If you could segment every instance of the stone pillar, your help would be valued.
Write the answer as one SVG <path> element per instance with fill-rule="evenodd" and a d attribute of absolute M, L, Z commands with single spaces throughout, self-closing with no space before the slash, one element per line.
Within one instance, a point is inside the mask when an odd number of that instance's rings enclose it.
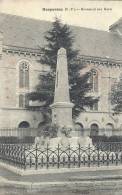
<path fill-rule="evenodd" d="M 64 48 L 60 48 L 58 51 L 57 58 L 56 78 L 55 85 L 55 89 L 54 102 L 51 106 L 52 110 L 52 123 L 59 125 L 60 127 L 64 127 L 63 126 L 72 128 L 73 126 L 72 117 L 72 113 L 73 103 L 70 102 L 69 87 L 68 75 L 67 58 L 66 51 Z"/>

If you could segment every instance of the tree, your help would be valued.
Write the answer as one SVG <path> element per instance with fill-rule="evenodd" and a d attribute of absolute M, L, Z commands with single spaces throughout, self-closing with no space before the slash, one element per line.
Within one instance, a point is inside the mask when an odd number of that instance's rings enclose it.
<path fill-rule="evenodd" d="M 113 110 L 117 113 L 118 113 L 122 112 L 122 76 L 120 76 L 120 78 L 119 82 L 115 84 L 112 88 L 111 98 L 111 102 L 113 106 Z"/>
<path fill-rule="evenodd" d="M 39 83 L 37 87 L 36 85 L 36 90 L 29 95 L 30 99 L 34 101 L 35 100 L 39 100 L 44 102 L 43 107 L 43 113 L 51 112 L 50 111 L 50 106 L 53 102 L 54 93 L 55 81 L 56 72 L 57 54 L 58 49 L 62 47 L 66 49 L 67 53 L 68 67 L 69 79 L 70 91 L 70 95 L 72 103 L 74 103 L 73 113 L 73 117 L 74 117 L 78 116 L 80 112 L 84 110 L 84 107 L 89 105 L 93 105 L 99 99 L 95 99 L 90 96 L 86 96 L 86 95 L 89 90 L 91 86 L 88 82 L 89 75 L 87 72 L 86 74 L 82 76 L 80 75 L 80 71 L 83 67 L 83 63 L 78 50 L 74 49 L 73 46 L 75 40 L 70 29 L 68 25 L 64 24 L 62 24 L 60 20 L 56 18 L 56 20 L 52 23 L 52 27 L 47 33 L 46 31 L 45 37 L 44 37 L 47 43 L 41 50 L 42 55 L 40 60 L 41 64 L 45 64 L 50 66 L 50 70 L 47 74 L 43 75 L 40 75 L 39 79 Z"/>

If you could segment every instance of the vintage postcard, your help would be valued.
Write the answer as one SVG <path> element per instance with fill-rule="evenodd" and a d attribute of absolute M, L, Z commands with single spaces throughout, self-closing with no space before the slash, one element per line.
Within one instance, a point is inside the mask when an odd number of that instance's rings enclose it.
<path fill-rule="evenodd" d="M 0 195 L 77 195 L 122 195 L 122 1 L 107 1 L 60 0 L 1 0 L 0 3 Z"/>

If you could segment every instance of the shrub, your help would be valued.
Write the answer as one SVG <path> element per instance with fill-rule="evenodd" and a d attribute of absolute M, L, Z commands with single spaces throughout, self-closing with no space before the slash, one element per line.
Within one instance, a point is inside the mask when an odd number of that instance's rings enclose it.
<path fill-rule="evenodd" d="M 41 136 L 53 138 L 58 136 L 57 135 L 59 127 L 57 125 L 53 124 L 48 124 L 38 133 L 40 137 Z"/>
<path fill-rule="evenodd" d="M 66 137 L 70 137 L 70 132 L 71 134 L 72 129 L 64 126 L 65 127 L 62 127 L 60 131 L 62 131 L 60 132 L 66 136 Z"/>

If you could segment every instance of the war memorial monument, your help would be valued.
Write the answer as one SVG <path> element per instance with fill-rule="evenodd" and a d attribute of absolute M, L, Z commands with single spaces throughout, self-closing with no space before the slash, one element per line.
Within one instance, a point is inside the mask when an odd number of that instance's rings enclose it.
<path fill-rule="evenodd" d="M 36 41 L 32 39 L 28 42 L 28 31 L 33 38 L 33 29 L 34 29 L 34 34 L 38 32 L 40 40 L 40 35 L 39 31 L 35 31 L 38 27 L 42 32 L 44 24 L 48 30 L 49 23 L 36 21 L 21 18 L 4 14 L 1 14 L 1 29 L 6 32 L 0 34 L 0 62 L 1 69 L 0 73 L 2 86 L 6 85 L 5 89 L 1 88 L 0 102 L 2 106 L 0 114 L 0 136 L 4 138 L 13 136 L 15 142 L 15 137 L 23 138 L 26 135 L 33 135 L 34 141 L 30 143 L 8 143 L 4 142 L 0 143 L 0 151 L 1 187 L 8 189 L 19 189 L 25 190 L 27 194 L 40 190 L 49 194 L 51 190 L 55 193 L 55 189 L 69 190 L 74 195 L 75 193 L 82 194 L 96 195 L 99 191 L 108 195 L 109 191 L 113 192 L 117 195 L 116 191 L 122 193 L 122 178 L 121 174 L 122 158 L 122 143 L 116 140 L 114 142 L 100 141 L 95 144 L 90 136 L 91 131 L 96 136 L 102 136 L 107 139 L 112 136 L 121 135 L 122 129 L 121 121 L 122 113 L 118 114 L 112 112 L 109 98 L 112 82 L 116 83 L 117 80 L 114 75 L 119 79 L 121 75 L 121 61 L 116 59 L 121 57 L 121 53 L 120 34 L 118 34 L 118 27 L 121 31 L 122 19 L 110 27 L 110 32 L 99 32 L 95 30 L 91 31 L 93 35 L 92 39 L 89 35 L 90 30 L 86 29 L 84 34 L 84 29 L 72 27 L 74 31 L 80 34 L 80 47 L 82 51 L 87 53 L 82 55 L 85 65 L 90 67 L 92 84 L 92 92 L 100 96 L 100 101 L 95 106 L 91 107 L 87 111 L 80 114 L 78 118 L 74 121 L 72 116 L 73 104 L 70 97 L 68 70 L 67 50 L 61 47 L 57 53 L 57 59 L 55 81 L 55 86 L 54 99 L 53 103 L 50 107 L 52 112 L 50 126 L 53 125 L 57 127 L 57 134 L 51 137 L 43 134 L 37 136 L 37 129 L 42 132 L 43 116 L 42 111 L 36 108 L 39 106 L 26 107 L 26 93 L 28 93 L 31 87 L 33 88 L 37 82 L 37 73 L 43 73 L 48 72 L 48 67 L 41 64 L 41 69 L 39 64 L 40 52 L 37 48 L 35 50 L 31 48 Z M 20 24 L 23 19 L 25 28 L 19 35 L 25 36 L 25 39 L 16 36 L 16 28 L 19 31 Z M 8 34 L 12 29 L 14 44 L 12 47 Z M 87 47 L 91 48 L 91 53 L 84 49 L 82 42 L 87 42 L 88 39 Z M 119 49 L 114 51 L 113 46 L 116 41 Z M 103 90 L 106 84 L 105 93 L 100 94 L 100 90 Z M 107 42 L 111 49 L 108 50 L 105 44 Z M 101 45 L 94 45 L 101 41 Z M 81 129 L 75 128 L 77 124 Z M 31 28 L 34 24 L 36 28 Z M 5 81 L 8 76 L 8 82 Z M 35 38 L 39 38 L 36 34 Z M 5 39 L 9 42 L 4 42 Z M 25 43 L 28 48 L 25 48 Z M 61 194 L 61 191 L 56 194 Z M 4 64 L 9 66 L 4 66 Z"/>

